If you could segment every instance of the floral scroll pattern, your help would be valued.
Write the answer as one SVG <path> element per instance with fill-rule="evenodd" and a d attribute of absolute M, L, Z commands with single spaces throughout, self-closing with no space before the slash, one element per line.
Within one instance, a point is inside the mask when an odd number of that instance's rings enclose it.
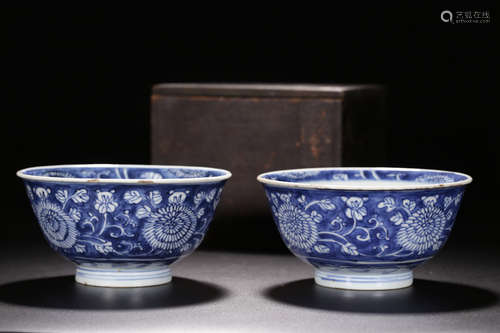
<path fill-rule="evenodd" d="M 358 257 L 387 258 L 399 258 L 431 255 L 442 246 L 452 225 L 462 197 L 463 190 L 455 188 L 429 193 L 425 191 L 415 192 L 402 192 L 387 196 L 389 192 L 351 191 L 338 191 L 333 195 L 318 191 L 276 189 L 268 188 L 267 193 L 276 223 L 287 246 L 303 256 L 320 256 L 327 253 L 338 253 L 346 257 Z"/>
<path fill-rule="evenodd" d="M 109 258 L 116 257 L 144 257 L 161 255 L 176 256 L 193 249 L 199 244 L 219 202 L 222 190 L 221 184 L 213 184 L 195 187 L 174 188 L 155 186 L 148 187 L 118 186 L 100 186 L 41 184 L 27 182 L 26 189 L 34 211 L 44 235 L 52 247 L 67 254 Z"/>

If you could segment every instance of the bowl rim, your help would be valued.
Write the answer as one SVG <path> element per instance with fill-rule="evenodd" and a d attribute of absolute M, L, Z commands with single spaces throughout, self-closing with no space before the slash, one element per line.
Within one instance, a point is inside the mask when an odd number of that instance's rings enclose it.
<path fill-rule="evenodd" d="M 466 174 L 458 172 L 433 169 L 413 168 L 387 167 L 320 167 L 316 168 L 303 168 L 278 170 L 262 173 L 257 176 L 257 181 L 266 185 L 280 187 L 302 189 L 335 190 L 351 190 L 372 191 L 389 190 L 393 191 L 408 190 L 433 189 L 463 186 L 472 182 L 472 177 Z M 449 183 L 423 184 L 416 183 L 406 184 L 403 181 L 396 186 L 392 185 L 383 185 L 373 186 L 359 185 L 319 184 L 315 184 L 311 182 L 292 182 L 263 178 L 268 175 L 286 172 L 317 171 L 323 170 L 336 170 L 340 171 L 345 170 L 382 171 L 402 171 L 425 172 L 436 172 L 453 174 L 466 177 L 466 179 Z"/>
<path fill-rule="evenodd" d="M 223 169 L 208 167 L 193 166 L 173 165 L 158 165 L 136 164 L 63 164 L 59 165 L 53 165 L 30 167 L 18 170 L 16 173 L 17 176 L 25 180 L 56 183 L 62 183 L 97 184 L 129 184 L 140 185 L 163 184 L 180 184 L 187 185 L 196 184 L 215 183 L 229 179 L 232 175 L 230 171 Z M 201 170 L 218 171 L 223 173 L 223 175 L 212 177 L 171 178 L 164 179 L 142 178 L 131 179 L 95 178 L 56 177 L 29 175 L 25 173 L 28 171 L 49 168 L 86 168 L 84 167 L 97 168 L 143 168 L 158 169 L 179 168 L 197 170 Z"/>

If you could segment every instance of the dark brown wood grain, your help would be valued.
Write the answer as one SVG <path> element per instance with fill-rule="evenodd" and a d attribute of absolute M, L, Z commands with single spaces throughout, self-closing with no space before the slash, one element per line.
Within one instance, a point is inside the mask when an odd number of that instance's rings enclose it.
<path fill-rule="evenodd" d="M 255 180 L 258 174 L 267 171 L 280 169 L 350 165 L 381 165 L 384 159 L 384 92 L 379 86 L 257 85 L 162 84 L 154 87 L 151 106 L 152 158 L 154 164 L 170 164 L 208 166 L 228 169 L 233 173 L 224 190 L 222 199 L 207 237 L 206 246 L 239 249 L 275 249 L 282 246 L 274 226 L 262 186 Z"/>

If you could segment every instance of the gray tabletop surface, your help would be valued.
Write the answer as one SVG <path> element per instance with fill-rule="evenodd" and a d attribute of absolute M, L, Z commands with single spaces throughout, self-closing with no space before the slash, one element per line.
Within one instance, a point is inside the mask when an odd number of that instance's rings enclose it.
<path fill-rule="evenodd" d="M 342 291 L 315 286 L 312 279 L 312 269 L 291 255 L 275 255 L 198 251 L 173 267 L 174 278 L 172 283 L 162 286 L 142 288 L 105 288 L 82 286 L 73 282 L 74 265 L 54 253 L 46 246 L 22 249 L 11 246 L 1 251 L 0 260 L 0 332 L 259 332 L 402 332 L 463 331 L 500 332 L 500 272 L 498 252 L 490 251 L 446 249 L 434 259 L 416 269 L 414 287 L 390 291 Z"/>

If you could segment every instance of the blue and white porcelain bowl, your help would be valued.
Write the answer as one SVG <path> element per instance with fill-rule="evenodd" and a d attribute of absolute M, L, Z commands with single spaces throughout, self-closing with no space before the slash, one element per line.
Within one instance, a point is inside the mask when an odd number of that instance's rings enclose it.
<path fill-rule="evenodd" d="M 76 264 L 76 281 L 86 285 L 117 287 L 133 287 L 163 284 L 171 280 L 170 265 L 193 252 L 202 240 L 213 216 L 225 182 L 231 175 L 230 171 L 200 167 L 131 165 L 61 165 L 28 168 L 18 171 L 17 175 L 24 180 L 28 196 L 45 238 L 53 249 Z"/>
<path fill-rule="evenodd" d="M 317 284 L 327 287 L 360 290 L 378 290 L 408 287 L 413 283 L 412 268 L 433 257 L 445 243 L 455 220 L 466 184 L 472 181 L 471 177 L 461 173 L 432 170 L 396 168 L 317 168 L 268 172 L 258 176 L 258 181 L 264 184 L 275 222 L 284 242 L 293 254 L 315 267 L 315 280 Z"/>

